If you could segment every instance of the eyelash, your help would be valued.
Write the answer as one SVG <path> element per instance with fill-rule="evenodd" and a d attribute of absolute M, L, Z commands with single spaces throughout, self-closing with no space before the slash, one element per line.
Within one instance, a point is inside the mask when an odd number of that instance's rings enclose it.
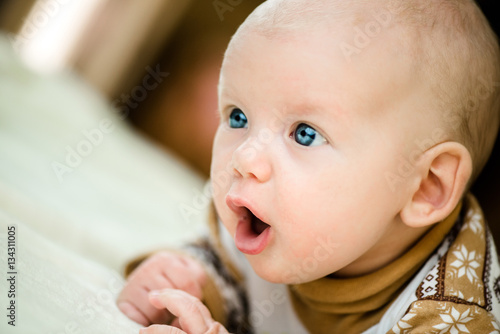
<path fill-rule="evenodd" d="M 295 140 L 295 142 L 302 146 L 310 147 L 319 146 L 328 143 L 328 142 L 321 133 L 312 126 L 303 122 L 299 122 L 294 128 L 289 137 Z M 247 128 L 248 126 L 248 119 L 244 112 L 239 108 L 233 108 L 230 113 L 228 117 L 228 123 L 229 127 L 234 129 Z"/>
<path fill-rule="evenodd" d="M 312 126 L 308 124 L 302 122 L 297 124 L 294 129 L 290 134 L 290 138 L 294 139 L 296 143 L 302 146 L 311 147 L 319 146 L 328 143 L 328 142 L 321 133 Z M 298 142 L 302 140 L 302 138 L 306 142 Z"/>
<path fill-rule="evenodd" d="M 248 123 L 248 119 L 242 110 L 238 108 L 233 108 L 228 118 L 228 125 L 232 128 L 236 128 L 234 129 L 241 128 L 246 128 Z M 240 123 L 244 122 L 244 124 Z M 239 126 L 242 125 L 244 126 Z"/>

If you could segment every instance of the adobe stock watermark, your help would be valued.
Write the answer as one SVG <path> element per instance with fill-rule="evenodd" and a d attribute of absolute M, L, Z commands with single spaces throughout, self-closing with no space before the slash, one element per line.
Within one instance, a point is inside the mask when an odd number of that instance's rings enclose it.
<path fill-rule="evenodd" d="M 213 0 L 212 4 L 218 16 L 221 21 L 224 21 L 224 16 L 226 12 L 232 12 L 235 8 L 237 6 L 241 4 L 244 0 Z"/>
<path fill-rule="evenodd" d="M 106 287 L 101 289 L 94 294 L 88 296 L 84 299 L 75 303 L 74 312 L 74 316 L 67 321 L 63 328 L 57 331 L 50 331 L 45 334 L 67 334 L 86 333 L 88 329 L 88 324 L 92 323 L 97 317 L 104 318 L 108 321 L 112 322 L 117 321 L 116 317 L 120 312 L 116 306 L 115 301 L 115 297 L 122 289 L 124 285 L 118 274 L 116 274 L 116 277 L 113 277 L 108 280 Z"/>
<path fill-rule="evenodd" d="M 482 76 L 478 78 L 476 88 L 463 105 L 458 104 L 455 100 L 451 103 L 449 108 L 444 113 L 444 119 L 446 127 L 452 131 L 458 130 L 463 124 L 463 118 L 456 110 L 463 110 L 463 113 L 477 113 L 482 103 L 492 96 L 497 88 L 498 91 L 500 87 L 500 82 L 496 82 L 491 78 L 487 79 Z M 445 91 L 446 87 L 445 87 L 438 88 Z"/>
<path fill-rule="evenodd" d="M 89 157 L 95 150 L 105 142 L 107 136 L 114 132 L 117 126 L 111 118 L 102 118 L 94 128 L 81 130 L 82 137 L 74 146 L 68 145 L 65 147 L 66 155 L 63 162 L 57 161 L 53 161 L 51 164 L 52 169 L 61 184 L 64 180 L 65 175 L 70 174 L 84 162 L 85 158 Z M 160 71 L 160 65 L 153 69 L 149 66 L 145 67 L 148 74 L 142 79 L 142 85 L 135 86 L 129 94 L 122 94 L 119 99 L 113 100 L 113 108 L 118 114 L 120 120 L 124 120 L 129 114 L 131 109 L 137 108 L 138 104 L 147 98 L 148 94 L 159 86 L 170 73 Z"/>
<path fill-rule="evenodd" d="M 405 180 L 415 171 L 416 165 L 421 154 L 432 147 L 446 140 L 450 132 L 458 131 L 463 124 L 464 120 L 461 114 L 466 113 L 477 113 L 482 103 L 491 97 L 494 92 L 500 88 L 500 83 L 480 76 L 476 89 L 468 98 L 462 106 L 456 102 L 452 103 L 444 113 L 443 117 L 444 123 L 434 128 L 428 138 L 414 140 L 415 148 L 407 157 L 401 156 L 396 157 L 399 161 L 396 172 L 385 172 L 384 177 L 391 191 L 395 192 L 399 184 L 403 184 Z"/>
<path fill-rule="evenodd" d="M 204 213 L 210 204 L 213 196 L 226 189 L 232 179 L 232 174 L 234 173 L 234 169 L 238 170 L 241 166 L 239 166 L 237 161 L 233 160 L 226 165 L 225 169 L 214 172 L 211 179 L 211 183 L 207 183 L 201 191 L 197 189 L 193 189 L 194 195 L 190 204 L 182 203 L 178 207 L 181 215 L 185 223 L 189 223 L 192 217 Z M 273 116 L 268 127 L 261 128 L 257 134 L 247 139 L 242 146 L 239 154 L 241 159 L 252 160 L 256 158 L 260 152 L 270 145 L 278 133 L 283 129 L 284 123 L 282 119 L 278 116 L 276 112 L 273 112 Z"/>
<path fill-rule="evenodd" d="M 269 297 L 263 300 L 253 300 L 252 303 L 253 308 L 249 315 L 249 321 L 253 329 L 257 329 L 263 325 L 266 318 L 270 318 L 274 314 L 276 307 L 280 305 L 285 303 L 287 299 L 287 291 L 279 288 L 275 288 L 269 292 Z M 246 332 L 245 329 L 249 329 L 243 324 L 240 324 L 237 331 L 239 333 Z"/>
<path fill-rule="evenodd" d="M 116 99 L 112 103 L 113 107 L 119 111 L 120 117 L 122 120 L 129 116 L 130 110 L 137 108 L 139 104 L 145 100 L 151 91 L 155 90 L 170 74 L 169 72 L 162 72 L 159 63 L 154 69 L 148 66 L 145 69 L 148 74 L 143 77 L 142 84 L 134 87 L 129 94 L 123 93 Z"/>
<path fill-rule="evenodd" d="M 338 246 L 332 239 L 331 236 L 324 236 L 316 238 L 317 244 L 313 251 L 311 256 L 305 258 L 300 265 L 292 265 L 284 276 L 287 281 L 299 283 L 309 280 L 309 274 L 314 272 L 317 270 L 321 263 L 331 258 L 334 254 Z M 252 301 L 252 310 L 249 315 L 249 320 L 253 327 L 256 329 L 263 325 L 266 318 L 270 318 L 276 310 L 278 306 L 286 302 L 287 298 L 287 290 L 276 288 L 269 293 L 269 297 L 264 300 L 256 301 L 258 300 Z M 244 329 L 243 327 L 239 327 L 239 329 Z"/>
<path fill-rule="evenodd" d="M 73 147 L 68 144 L 65 148 L 66 151 L 65 164 L 58 161 L 53 161 L 51 164 L 53 170 L 60 183 L 62 183 L 66 174 L 71 173 L 82 164 L 84 159 L 93 153 L 94 149 L 100 146 L 104 142 L 105 136 L 112 133 L 115 129 L 115 125 L 111 119 L 105 118 L 100 121 L 97 127 L 87 130 L 81 131 L 83 139 L 82 139 Z"/>
<path fill-rule="evenodd" d="M 40 30 L 45 28 L 47 26 L 51 19 L 55 18 L 60 12 L 62 6 L 72 0 L 46 0 L 44 1 L 37 1 L 32 11 L 24 21 L 21 31 L 16 35 L 9 36 L 10 41 L 15 51 L 19 53 L 22 47 L 36 36 Z"/>
<path fill-rule="evenodd" d="M 398 184 L 403 184 L 405 179 L 412 175 L 415 170 L 418 161 L 422 153 L 426 151 L 438 143 L 446 139 L 446 132 L 442 128 L 438 127 L 433 130 L 430 138 L 426 138 L 422 140 L 417 139 L 413 142 L 417 148 L 413 150 L 407 157 L 400 155 L 398 157 L 398 163 L 396 172 L 392 172 L 386 171 L 384 174 L 385 179 L 390 189 L 394 192 L 397 190 Z"/>
<path fill-rule="evenodd" d="M 316 242 L 317 244 L 313 251 L 312 255 L 304 259 L 300 265 L 295 264 L 290 267 L 284 275 L 285 279 L 290 282 L 296 282 L 298 283 L 306 281 L 309 279 L 309 274 L 315 272 L 323 261 L 330 259 L 334 254 L 339 245 L 333 241 L 331 235 L 326 235 L 328 236 L 317 237 Z"/>
<path fill-rule="evenodd" d="M 384 28 L 387 28 L 392 20 L 392 13 L 387 9 L 376 10 L 371 14 L 373 19 L 367 22 L 362 26 L 356 25 L 353 29 L 354 33 L 352 42 L 348 43 L 346 42 L 342 42 L 338 45 L 347 62 L 351 62 L 353 56 L 358 55 L 366 48 L 370 45 L 373 39 L 380 35 Z"/>

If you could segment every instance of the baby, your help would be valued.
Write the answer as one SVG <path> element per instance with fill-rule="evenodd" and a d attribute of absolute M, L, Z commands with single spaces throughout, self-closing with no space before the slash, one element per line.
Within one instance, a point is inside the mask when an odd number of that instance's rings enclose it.
<path fill-rule="evenodd" d="M 359 333 L 500 333 L 500 269 L 497 254 L 479 205 L 468 189 L 485 164 L 491 152 L 499 126 L 500 96 L 500 54 L 497 39 L 475 3 L 469 0 L 268 0 L 251 14 L 232 39 L 224 56 L 219 85 L 219 108 L 221 121 L 214 143 L 211 177 L 214 208 L 210 241 L 201 241 L 177 252 L 161 252 L 146 259 L 132 273 L 118 301 L 119 308 L 132 319 L 144 325 L 155 324 L 140 333 Z"/>

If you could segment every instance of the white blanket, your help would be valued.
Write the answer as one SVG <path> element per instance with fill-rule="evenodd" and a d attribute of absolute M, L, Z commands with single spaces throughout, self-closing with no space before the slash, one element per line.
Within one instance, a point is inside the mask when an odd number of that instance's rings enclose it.
<path fill-rule="evenodd" d="M 122 271 L 126 262 L 139 254 L 161 248 L 174 246 L 202 232 L 207 199 L 202 192 L 204 181 L 173 155 L 154 146 L 131 130 L 103 98 L 69 73 L 49 76 L 36 74 L 25 68 L 12 51 L 5 39 L 0 38 L 0 307 L 0 333 L 47 334 L 76 333 L 138 333 L 139 326 L 122 315 L 116 307 L 114 301 L 123 284 Z M 9 297 L 10 290 L 7 246 L 8 226 L 16 226 L 15 297 Z M 9 304 L 15 302 L 15 327 L 8 324 Z"/>

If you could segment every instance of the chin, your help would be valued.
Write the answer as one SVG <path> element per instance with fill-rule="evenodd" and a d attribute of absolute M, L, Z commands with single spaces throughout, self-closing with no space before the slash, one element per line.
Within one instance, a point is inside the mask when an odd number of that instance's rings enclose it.
<path fill-rule="evenodd" d="M 298 284 L 305 283 L 309 281 L 314 280 L 307 277 L 299 276 L 292 272 L 284 269 L 272 264 L 258 263 L 258 264 L 250 259 L 249 260 L 250 264 L 257 275 L 261 278 L 271 283 L 280 284 Z"/>
<path fill-rule="evenodd" d="M 252 267 L 258 276 L 267 281 L 271 283 L 291 285 L 295 285 L 307 283 L 326 277 L 334 272 L 332 271 L 319 272 L 311 273 L 307 273 L 303 270 L 295 271 L 288 269 L 281 268 L 275 265 L 269 264 L 260 263 L 258 264 L 249 260 Z"/>
<path fill-rule="evenodd" d="M 258 276 L 263 279 L 271 283 L 282 284 L 289 284 L 283 274 L 283 271 L 275 266 L 261 262 L 257 263 L 256 259 L 252 259 L 251 257 L 247 257 L 253 269 Z"/>
<path fill-rule="evenodd" d="M 263 270 L 265 271 L 256 271 L 257 275 L 261 278 L 271 283 L 280 284 L 292 284 L 288 282 L 287 282 L 285 278 L 281 275 L 283 274 L 276 275 L 275 273 L 271 273 L 267 271 Z"/>

